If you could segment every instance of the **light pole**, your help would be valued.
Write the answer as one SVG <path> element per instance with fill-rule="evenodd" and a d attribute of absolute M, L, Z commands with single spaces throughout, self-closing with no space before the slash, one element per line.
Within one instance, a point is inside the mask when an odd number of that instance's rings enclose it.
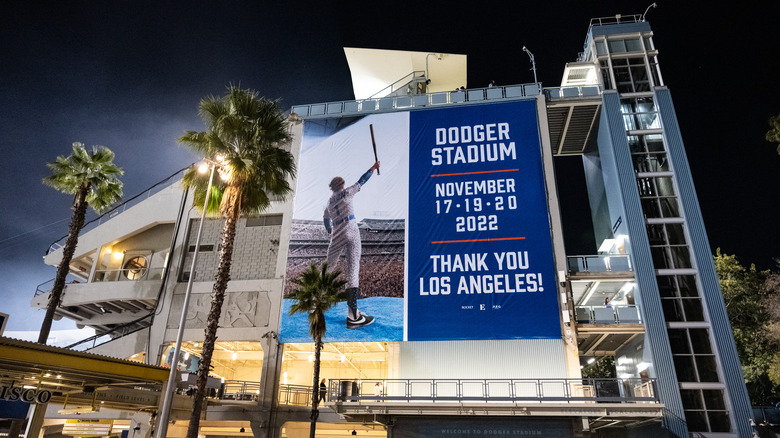
<path fill-rule="evenodd" d="M 534 76 L 534 83 L 538 83 L 536 71 L 535 59 L 533 54 L 528 50 L 526 46 L 522 46 L 522 50 L 527 53 L 529 57 L 532 64 L 532 68 Z"/>
<path fill-rule="evenodd" d="M 196 239 L 194 252 L 183 304 L 182 311 L 171 363 L 171 369 L 165 391 L 163 404 L 156 431 L 157 438 L 165 438 L 167 434 L 168 423 L 178 374 L 178 362 L 185 325 L 192 287 L 194 281 L 196 264 L 199 253 L 200 243 L 208 205 L 215 169 L 218 164 L 207 160 L 206 161 L 210 166 L 210 172 L 209 181 L 206 192 L 204 204 Z M 204 164 L 199 170 L 205 172 Z"/>

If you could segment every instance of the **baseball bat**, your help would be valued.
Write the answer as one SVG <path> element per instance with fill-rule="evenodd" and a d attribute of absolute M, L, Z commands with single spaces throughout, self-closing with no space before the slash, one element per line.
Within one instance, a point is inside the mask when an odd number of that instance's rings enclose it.
<path fill-rule="evenodd" d="M 375 139 L 374 135 L 373 124 L 368 125 L 370 128 L 372 144 L 373 144 L 373 150 L 375 157 L 375 161 L 379 161 L 378 159 L 376 145 Z M 377 170 L 377 175 L 381 175 L 378 167 Z"/>

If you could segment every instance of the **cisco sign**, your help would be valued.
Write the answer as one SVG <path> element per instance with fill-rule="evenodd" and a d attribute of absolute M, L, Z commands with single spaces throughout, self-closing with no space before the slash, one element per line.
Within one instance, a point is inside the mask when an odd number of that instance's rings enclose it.
<path fill-rule="evenodd" d="M 34 388 L 26 388 L 10 385 L 2 385 L 0 388 L 0 400 L 15 401 L 21 401 L 25 403 L 35 403 L 44 404 L 49 402 L 52 397 L 52 392 L 48 390 L 41 390 Z"/>

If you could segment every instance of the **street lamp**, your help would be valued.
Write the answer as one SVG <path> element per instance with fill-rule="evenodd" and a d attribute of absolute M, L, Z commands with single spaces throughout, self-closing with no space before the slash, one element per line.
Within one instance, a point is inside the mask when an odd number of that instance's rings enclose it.
<path fill-rule="evenodd" d="M 171 370 L 164 394 L 164 399 L 156 435 L 159 438 L 165 438 L 167 434 L 168 423 L 178 372 L 178 361 L 186 320 L 187 312 L 191 295 L 191 291 L 195 276 L 195 269 L 200 247 L 200 243 L 211 191 L 215 169 L 218 164 L 209 160 L 205 160 L 198 169 L 202 174 L 210 169 L 210 174 L 204 203 L 196 239 L 194 252 L 183 304 L 182 311 L 171 363 Z M 217 161 L 221 161 L 221 157 L 217 157 Z"/>
<path fill-rule="evenodd" d="M 522 46 L 522 50 L 527 53 L 529 57 L 532 64 L 532 68 L 534 76 L 534 83 L 538 83 L 536 70 L 535 59 L 533 54 L 528 50 L 526 46 Z"/>

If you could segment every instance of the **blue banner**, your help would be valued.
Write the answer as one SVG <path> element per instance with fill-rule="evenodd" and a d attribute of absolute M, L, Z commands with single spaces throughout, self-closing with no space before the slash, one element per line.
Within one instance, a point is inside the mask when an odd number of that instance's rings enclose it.
<path fill-rule="evenodd" d="M 557 338 L 561 336 L 553 255 L 535 101 L 519 101 L 510 103 L 468 106 L 412 112 L 409 119 L 410 151 L 408 228 L 406 340 L 431 340 Z"/>

